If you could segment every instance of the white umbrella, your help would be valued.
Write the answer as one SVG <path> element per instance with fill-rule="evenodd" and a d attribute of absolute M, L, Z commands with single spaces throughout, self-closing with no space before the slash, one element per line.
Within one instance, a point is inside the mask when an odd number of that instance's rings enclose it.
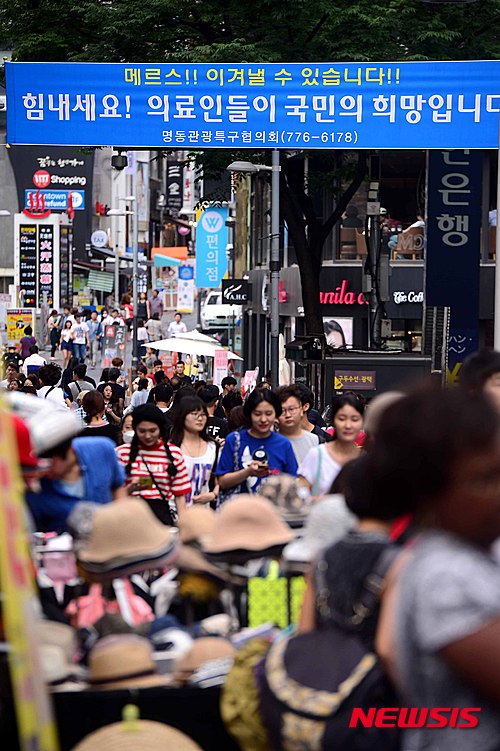
<path fill-rule="evenodd" d="M 174 334 L 175 338 L 189 339 L 196 341 L 209 342 L 219 346 L 220 344 L 219 340 L 214 337 L 206 335 L 200 332 L 196 329 L 180 334 Z"/>
<path fill-rule="evenodd" d="M 216 341 L 208 341 L 186 338 L 179 336 L 148 343 L 148 346 L 156 350 L 176 352 L 192 355 L 214 357 L 216 352 L 224 350 Z M 228 359 L 233 360 L 241 360 L 244 359 L 232 352 L 228 351 Z"/>

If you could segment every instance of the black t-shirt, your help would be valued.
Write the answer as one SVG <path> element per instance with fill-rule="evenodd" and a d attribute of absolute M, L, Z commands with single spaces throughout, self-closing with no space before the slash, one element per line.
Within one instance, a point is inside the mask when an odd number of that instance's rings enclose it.
<path fill-rule="evenodd" d="M 228 434 L 228 427 L 227 420 L 222 418 L 215 416 L 209 416 L 207 422 L 207 433 L 212 439 L 219 438 L 225 439 Z"/>
<path fill-rule="evenodd" d="M 87 427 L 81 432 L 81 437 L 95 437 L 93 436 L 107 437 L 114 441 L 118 446 L 121 442 L 120 428 L 117 425 L 108 424 L 96 427 Z"/>
<path fill-rule="evenodd" d="M 121 399 L 125 400 L 126 392 L 125 388 L 119 384 L 115 383 L 111 383 L 113 394 L 116 400 Z"/>
<path fill-rule="evenodd" d="M 321 444 L 332 441 L 333 437 L 328 433 L 324 430 L 316 425 L 310 432 L 318 437 L 320 445 Z"/>

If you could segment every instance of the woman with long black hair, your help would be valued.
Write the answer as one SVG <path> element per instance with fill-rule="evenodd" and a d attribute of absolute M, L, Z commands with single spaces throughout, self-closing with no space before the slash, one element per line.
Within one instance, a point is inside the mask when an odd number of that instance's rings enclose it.
<path fill-rule="evenodd" d="M 218 488 L 214 482 L 214 490 L 210 489 L 210 480 L 215 468 L 217 457 L 217 445 L 208 435 L 206 431 L 208 416 L 207 407 L 197 395 L 186 395 L 179 403 L 176 411 L 170 438 L 171 443 L 179 447 L 182 452 L 191 484 L 191 492 L 186 499 L 187 505 L 212 503 L 217 500 Z"/>
<path fill-rule="evenodd" d="M 163 413 L 155 405 L 145 404 L 134 409 L 132 416 L 134 434 L 131 444 L 124 444 L 116 449 L 119 462 L 124 466 L 127 478 L 127 490 L 129 494 L 141 497 L 145 500 L 159 519 L 166 524 L 174 525 L 177 514 L 184 509 L 186 496 L 192 491 L 182 453 L 179 448 L 168 442 L 166 425 Z"/>

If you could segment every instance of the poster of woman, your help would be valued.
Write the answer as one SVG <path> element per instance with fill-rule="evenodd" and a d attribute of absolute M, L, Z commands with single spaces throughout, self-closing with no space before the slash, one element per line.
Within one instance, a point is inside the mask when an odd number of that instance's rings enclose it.
<path fill-rule="evenodd" d="M 353 347 L 353 318 L 340 318 L 324 317 L 323 322 L 327 345 L 337 349 L 348 349 Z"/>

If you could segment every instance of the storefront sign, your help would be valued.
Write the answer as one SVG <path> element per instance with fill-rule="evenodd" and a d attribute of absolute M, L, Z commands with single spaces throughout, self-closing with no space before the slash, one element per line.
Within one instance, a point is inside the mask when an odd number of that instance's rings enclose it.
<path fill-rule="evenodd" d="M 349 391 L 354 390 L 376 390 L 376 371 L 338 370 L 334 370 L 334 390 L 338 391 L 339 390 Z"/>
<path fill-rule="evenodd" d="M 213 369 L 213 383 L 220 388 L 222 379 L 227 376 L 228 364 L 228 351 L 224 349 L 217 349 L 214 354 Z"/>
<path fill-rule="evenodd" d="M 37 225 L 31 225 L 21 224 L 19 227 L 19 286 L 20 290 L 19 294 L 22 299 L 22 304 L 27 307 L 37 308 L 37 273 L 38 269 L 37 258 Z"/>
<path fill-rule="evenodd" d="M 196 283 L 198 288 L 218 288 L 227 270 L 227 260 L 226 249 L 228 237 L 228 228 L 226 224 L 228 213 L 228 208 L 211 207 L 202 212 L 197 223 L 196 244 Z"/>
<path fill-rule="evenodd" d="M 7 337 L 8 344 L 18 344 L 24 335 L 24 330 L 27 326 L 31 326 L 32 330 L 34 327 L 34 315 L 32 310 L 22 309 L 7 309 L 6 315 Z"/>
<path fill-rule="evenodd" d="M 171 149 L 244 148 L 337 148 L 376 149 L 497 148 L 500 105 L 500 60 L 481 61 L 345 63 L 341 62 L 188 64 L 92 63 L 40 63 L 6 62 L 7 116 L 7 141 L 12 144 L 106 145 Z"/>
<path fill-rule="evenodd" d="M 118 356 L 122 358 L 125 362 L 126 336 L 126 328 L 124 325 L 113 324 L 105 326 L 104 337 L 104 344 L 103 367 L 111 367 L 112 359 Z"/>
<path fill-rule="evenodd" d="M 27 189 L 25 191 L 25 208 L 30 209 L 36 204 L 36 200 L 43 198 L 43 203 L 45 210 L 56 211 L 67 211 L 70 201 L 70 195 L 73 210 L 85 210 L 85 191 L 51 190 L 39 190 L 35 191 Z"/>
<path fill-rule="evenodd" d="M 247 303 L 249 298 L 249 287 L 247 279 L 224 279 L 222 282 L 222 302 L 228 304 L 235 304 L 239 305 Z"/>
<path fill-rule="evenodd" d="M 367 305 L 369 301 L 365 299 L 363 292 L 356 292 L 348 290 L 349 282 L 345 279 L 343 279 L 340 285 L 333 291 L 320 292 L 320 302 L 324 305 Z"/>
<path fill-rule="evenodd" d="M 478 261 L 478 250 L 480 242 L 481 206 L 476 197 L 481 194 L 482 152 L 466 150 L 430 151 L 428 165 L 428 185 L 426 283 L 426 304 L 432 306 L 445 306 L 451 308 L 450 340 L 448 350 L 450 371 L 459 373 L 457 368 L 469 354 L 478 349 L 480 265 Z"/>
<path fill-rule="evenodd" d="M 167 162 L 166 198 L 168 211 L 173 217 L 177 217 L 182 206 L 183 196 L 183 164 L 179 161 L 171 161 L 169 158 Z"/>
<path fill-rule="evenodd" d="M 404 303 L 423 303 L 424 298 L 424 294 L 422 290 L 417 292 L 417 291 L 412 290 L 408 292 L 398 291 L 394 291 L 392 294 L 393 300 L 396 305 L 400 305 Z"/>
<path fill-rule="evenodd" d="M 39 291 L 39 297 L 40 303 L 44 302 L 53 308 L 54 292 L 54 229 L 52 225 L 43 225 L 39 227 L 39 260 L 40 268 Z"/>

